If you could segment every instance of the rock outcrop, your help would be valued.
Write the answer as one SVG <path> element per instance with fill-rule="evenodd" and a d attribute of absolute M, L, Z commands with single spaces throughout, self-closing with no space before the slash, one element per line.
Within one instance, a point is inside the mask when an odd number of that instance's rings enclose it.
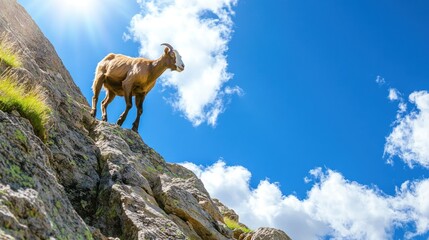
<path fill-rule="evenodd" d="M 272 228 L 267 228 L 263 227 L 265 228 L 259 228 L 253 232 L 248 233 L 240 235 L 239 240 L 291 240 L 291 239 L 286 233 L 281 230 Z"/>
<path fill-rule="evenodd" d="M 35 134 L 29 121 L 15 112 L 4 112 L 0 110 L 0 239 L 204 239 L 233 239 L 233 232 L 224 225 L 223 216 L 227 213 L 231 218 L 235 213 L 231 210 L 225 212 L 227 208 L 219 202 L 211 199 L 202 182 L 189 170 L 179 165 L 167 163 L 159 154 L 145 144 L 138 134 L 115 125 L 98 121 L 89 116 L 89 106 L 52 46 L 23 8 L 14 0 L 0 0 L 0 35 L 13 42 L 22 60 L 22 67 L 7 70 L 13 73 L 19 83 L 31 88 L 37 86 L 45 96 L 46 102 L 52 110 L 47 131 L 47 138 L 44 142 Z M 257 230 L 250 239 L 286 239 L 273 230 L 268 235 L 265 230 Z M 266 238 L 270 234 L 279 238 Z M 6 69 L 0 67 L 0 72 Z"/>
<path fill-rule="evenodd" d="M 213 199 L 213 201 L 221 213 L 223 217 L 226 217 L 234 221 L 239 222 L 239 217 L 234 210 L 231 209 L 226 206 L 221 202 L 217 199 Z"/>

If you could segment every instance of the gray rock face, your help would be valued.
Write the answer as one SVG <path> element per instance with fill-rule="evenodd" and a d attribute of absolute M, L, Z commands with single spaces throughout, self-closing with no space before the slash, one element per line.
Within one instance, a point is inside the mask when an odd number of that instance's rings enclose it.
<path fill-rule="evenodd" d="M 254 233 L 251 239 L 252 240 L 291 240 L 291 239 L 287 234 L 280 230 L 272 228 L 258 228 Z"/>
<path fill-rule="evenodd" d="M 223 216 L 228 218 L 234 221 L 239 222 L 239 218 L 238 214 L 235 213 L 235 211 L 227 207 L 217 199 L 213 199 L 213 201 Z"/>
<path fill-rule="evenodd" d="M 206 204 L 211 200 L 202 183 L 192 172 L 178 165 L 166 163 L 160 155 L 143 143 L 139 135 L 129 130 L 125 130 L 117 126 L 101 122 L 95 124 L 91 134 L 100 150 L 102 167 L 97 210 L 92 224 L 108 236 L 123 237 L 131 239 L 185 239 L 190 236 L 194 239 L 225 239 L 230 238 L 227 231 L 219 221 L 220 214 L 214 204 Z M 205 208 L 209 209 L 218 215 L 211 215 Z M 110 226 L 119 226 L 114 229 Z"/>
<path fill-rule="evenodd" d="M 47 239 L 54 236 L 67 239 L 77 235 L 84 239 L 91 234 L 88 227 L 72 206 L 63 187 L 59 182 L 51 163 L 53 161 L 52 152 L 35 136 L 28 120 L 10 115 L 0 111 L 0 239 Z"/>
<path fill-rule="evenodd" d="M 48 129 L 48 140 L 46 144 L 38 143 L 41 147 L 49 149 L 49 162 L 53 173 L 57 178 L 58 182 L 63 186 L 76 211 L 84 218 L 94 213 L 91 206 L 96 198 L 94 190 L 99 182 L 97 157 L 98 151 L 84 126 L 90 119 L 88 113 L 88 104 L 56 53 L 52 45 L 44 36 L 38 27 L 22 7 L 15 0 L 0 0 L 0 36 L 4 36 L 15 44 L 22 59 L 22 67 L 10 71 L 17 76 L 17 80 L 27 86 L 39 87 L 45 95 L 47 103 L 53 109 Z"/>
<path fill-rule="evenodd" d="M 145 144 L 138 134 L 115 125 L 97 121 L 90 116 L 88 104 L 49 42 L 23 8 L 14 0 L 0 0 L 0 35 L 14 42 L 22 59 L 22 67 L 9 70 L 16 76 L 18 82 L 30 88 L 36 86 L 41 89 L 52 112 L 47 129 L 47 139 L 45 143 L 36 136 L 29 121 L 18 114 L 3 112 L 0 108 L 0 239 L 198 239 L 233 239 L 232 231 L 225 227 L 219 207 L 221 203 L 213 201 L 201 182 L 192 172 L 181 166 L 168 163 L 157 153 Z M 4 69 L 0 68 L 0 74 Z"/>
<path fill-rule="evenodd" d="M 226 239 L 226 237 L 230 237 L 228 232 L 224 227 L 222 223 L 217 221 L 204 209 L 206 202 L 202 201 L 199 202 L 196 197 L 194 197 L 189 189 L 193 189 L 192 180 L 188 181 L 184 179 L 166 174 L 161 174 L 159 183 L 155 186 L 155 195 L 163 209 L 167 212 L 175 215 L 182 219 L 187 221 L 199 236 L 203 239 Z"/>

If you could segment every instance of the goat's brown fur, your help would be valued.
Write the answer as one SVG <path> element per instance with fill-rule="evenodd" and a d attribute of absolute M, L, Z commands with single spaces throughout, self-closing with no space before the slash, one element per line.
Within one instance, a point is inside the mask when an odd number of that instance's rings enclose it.
<path fill-rule="evenodd" d="M 116 123 L 122 125 L 132 105 L 132 96 L 135 96 L 135 101 L 137 109 L 137 117 L 133 124 L 133 130 L 138 131 L 140 117 L 143 112 L 142 105 L 146 95 L 154 86 L 158 77 L 162 75 L 166 69 L 182 71 L 184 68 L 183 62 L 180 68 L 176 65 L 176 55 L 170 47 L 166 47 L 162 56 L 156 60 L 150 60 L 143 58 L 133 58 L 123 55 L 110 53 L 97 65 L 94 81 L 92 88 L 94 95 L 92 99 L 92 106 L 91 115 L 95 118 L 98 98 L 102 85 L 106 90 L 106 96 L 102 102 L 102 120 L 107 122 L 107 116 L 106 109 L 109 103 L 117 96 L 124 96 L 126 103 L 126 108 Z"/>

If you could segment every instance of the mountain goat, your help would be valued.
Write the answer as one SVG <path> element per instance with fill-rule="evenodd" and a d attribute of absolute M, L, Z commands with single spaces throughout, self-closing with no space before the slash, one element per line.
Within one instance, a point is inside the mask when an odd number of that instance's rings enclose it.
<path fill-rule="evenodd" d="M 106 96 L 102 102 L 101 107 L 103 121 L 107 121 L 107 116 L 106 109 L 109 103 L 117 96 L 124 96 L 126 104 L 126 109 L 120 116 L 117 122 L 118 125 L 122 125 L 128 113 L 132 106 L 132 96 L 135 96 L 135 102 L 137 109 L 137 116 L 133 124 L 132 130 L 138 132 L 140 117 L 143 112 L 143 102 L 147 94 L 154 86 L 158 77 L 162 75 L 166 69 L 170 69 L 174 71 L 182 72 L 185 67 L 181 59 L 180 53 L 169 44 L 163 43 L 166 47 L 162 56 L 155 60 L 150 60 L 143 58 L 134 58 L 123 55 L 110 53 L 102 60 L 98 63 L 92 88 L 94 95 L 92 98 L 92 107 L 91 114 L 94 118 L 96 114 L 96 106 L 98 101 L 98 97 L 102 86 L 106 89 Z"/>

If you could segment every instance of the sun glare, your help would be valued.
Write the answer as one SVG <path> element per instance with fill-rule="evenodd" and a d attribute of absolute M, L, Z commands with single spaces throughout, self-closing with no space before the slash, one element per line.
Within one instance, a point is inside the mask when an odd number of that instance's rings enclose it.
<path fill-rule="evenodd" d="M 75 42 L 80 39 L 89 39 L 92 43 L 96 43 L 97 36 L 101 35 L 102 28 L 101 26 L 103 22 L 105 1 L 95 0 L 48 0 L 46 3 L 47 9 L 49 9 L 49 13 L 54 21 L 51 22 L 53 28 L 57 29 L 56 37 L 59 38 L 76 40 Z"/>
<path fill-rule="evenodd" d="M 84 10 L 89 8 L 91 4 L 91 1 L 85 0 L 63 0 L 63 5 L 66 7 L 74 8 L 75 9 Z"/>
<path fill-rule="evenodd" d="M 93 13 L 93 12 L 96 8 L 96 1 L 94 0 L 53 0 L 55 3 L 58 13 L 64 14 L 63 17 L 73 15 L 73 16 L 78 18 L 83 16 L 86 17 Z"/>
<path fill-rule="evenodd" d="M 44 23 L 53 31 L 51 38 L 57 42 L 69 45 L 76 44 L 76 46 L 81 46 L 83 42 L 92 46 L 103 44 L 109 45 L 109 24 L 106 24 L 114 18 L 123 17 L 123 15 L 129 18 L 129 8 L 126 7 L 131 4 L 124 4 L 117 0 L 53 0 L 35 1 L 27 0 L 31 2 L 26 6 L 33 11 L 36 18 L 43 19 L 47 22 Z"/>

